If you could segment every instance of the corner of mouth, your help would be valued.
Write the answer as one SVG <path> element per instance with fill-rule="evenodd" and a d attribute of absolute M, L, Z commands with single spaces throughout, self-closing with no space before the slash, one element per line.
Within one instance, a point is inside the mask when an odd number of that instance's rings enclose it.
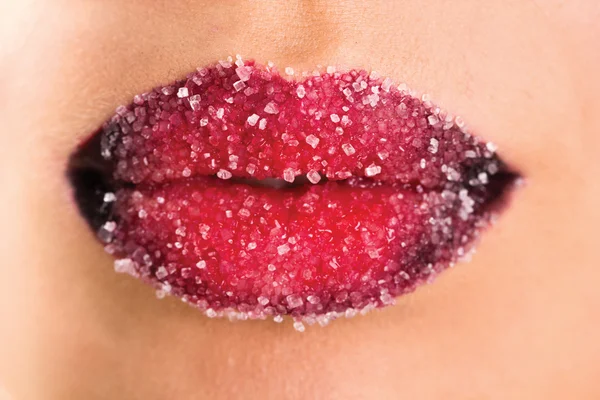
<path fill-rule="evenodd" d="M 108 252 L 115 256 L 115 270 L 132 275 L 156 287 L 158 296 L 174 295 L 211 317 L 224 316 L 240 319 L 273 319 L 279 323 L 287 314 L 295 318 L 295 328 L 303 331 L 305 323 L 323 325 L 340 316 L 348 317 L 393 304 L 396 298 L 428 282 L 472 250 L 480 234 L 503 209 L 519 175 L 498 156 L 495 145 L 467 132 L 461 119 L 456 118 L 388 78 L 379 78 L 363 70 L 338 71 L 331 66 L 321 73 L 302 74 L 288 80 L 271 64 L 265 66 L 237 57 L 195 70 L 182 80 L 136 96 L 130 105 L 118 107 L 111 118 L 72 154 L 67 170 L 79 210 Z"/>

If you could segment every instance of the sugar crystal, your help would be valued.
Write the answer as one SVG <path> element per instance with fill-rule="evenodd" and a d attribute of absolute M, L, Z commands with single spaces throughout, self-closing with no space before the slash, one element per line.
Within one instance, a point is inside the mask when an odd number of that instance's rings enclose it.
<path fill-rule="evenodd" d="M 365 169 L 365 175 L 368 177 L 372 177 L 377 175 L 381 173 L 381 167 L 374 164 L 372 164 L 366 168 Z"/>
<path fill-rule="evenodd" d="M 177 93 L 177 97 L 181 98 L 185 98 L 189 96 L 189 92 L 188 88 L 184 87 L 180 87 L 182 88 L 179 88 Z"/>
<path fill-rule="evenodd" d="M 124 259 L 119 259 L 115 260 L 114 265 L 115 272 L 120 273 L 125 273 L 133 275 L 136 273 L 135 264 L 132 259 L 126 258 Z"/>
<path fill-rule="evenodd" d="M 188 100 L 191 108 L 195 111 L 199 110 L 200 106 L 200 102 L 201 98 L 199 94 L 198 96 L 197 94 L 189 97 Z"/>
<path fill-rule="evenodd" d="M 344 152 L 347 156 L 351 156 L 352 155 L 356 152 L 354 148 L 351 144 L 347 143 L 346 143 L 341 146 Z"/>
<path fill-rule="evenodd" d="M 430 144 L 428 148 L 428 151 L 433 154 L 436 154 L 438 151 L 439 145 L 439 141 L 435 138 L 431 138 L 430 140 Z"/>
<path fill-rule="evenodd" d="M 288 253 L 290 250 L 290 248 L 288 244 L 287 243 L 282 245 L 281 245 L 277 247 L 277 251 L 279 255 L 283 255 Z"/>
<path fill-rule="evenodd" d="M 311 134 L 306 137 L 306 143 L 310 145 L 313 149 L 316 148 L 320 141 L 321 140 L 317 137 Z"/>
<path fill-rule="evenodd" d="M 279 107 L 275 102 L 271 101 L 265 106 L 264 111 L 269 114 L 278 114 L 279 112 Z"/>
<path fill-rule="evenodd" d="M 302 297 L 296 294 L 291 294 L 286 297 L 286 300 L 290 309 L 299 307 L 303 305 L 303 302 Z"/>
<path fill-rule="evenodd" d="M 157 270 L 155 276 L 156 274 L 156 278 L 160 280 L 164 278 L 169 275 L 169 274 L 165 267 L 164 266 L 160 266 Z"/>
<path fill-rule="evenodd" d="M 233 86 L 236 92 L 238 92 L 242 90 L 246 87 L 246 84 L 241 80 L 234 82 Z"/>
<path fill-rule="evenodd" d="M 217 173 L 217 177 L 224 180 L 230 179 L 232 177 L 232 173 L 229 171 L 228 170 L 220 169 Z"/>
<path fill-rule="evenodd" d="M 283 174 L 283 178 L 286 182 L 293 183 L 295 179 L 295 172 L 292 168 L 288 168 L 286 169 L 285 169 Z"/>
<path fill-rule="evenodd" d="M 240 81 L 245 82 L 249 80 L 251 76 L 252 71 L 251 67 L 245 66 L 241 66 L 237 68 L 236 67 L 235 71 L 240 80 Z"/>
<path fill-rule="evenodd" d="M 303 323 L 300 321 L 295 321 L 293 324 L 294 329 L 299 332 L 303 332 L 305 331 L 305 327 Z"/>
<path fill-rule="evenodd" d="M 110 192 L 108 192 L 104 194 L 103 201 L 106 203 L 108 203 L 116 201 L 116 197 L 114 193 Z"/>
<path fill-rule="evenodd" d="M 266 128 L 267 124 L 267 120 L 264 118 L 262 118 L 259 122 L 259 128 L 260 130 L 264 130 Z"/>
<path fill-rule="evenodd" d="M 307 178 L 312 184 L 316 184 L 321 180 L 321 176 L 317 171 L 313 170 L 312 170 L 307 173 Z"/>

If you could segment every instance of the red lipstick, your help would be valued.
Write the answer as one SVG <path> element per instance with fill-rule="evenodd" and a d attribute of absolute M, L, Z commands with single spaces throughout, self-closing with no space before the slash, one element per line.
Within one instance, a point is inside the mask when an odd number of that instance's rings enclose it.
<path fill-rule="evenodd" d="M 284 78 L 273 65 L 263 66 L 237 58 L 197 70 L 184 80 L 135 96 L 131 105 L 119 107 L 96 135 L 79 149 L 70 162 L 79 206 L 98 231 L 108 251 L 116 256 L 115 269 L 135 276 L 158 287 L 160 295 L 172 294 L 199 308 L 209 317 L 225 315 L 240 319 L 294 316 L 296 329 L 304 329 L 303 322 L 324 324 L 340 315 L 348 316 L 393 303 L 395 298 L 427 282 L 470 250 L 474 240 L 493 216 L 515 177 L 495 153 L 495 147 L 466 132 L 460 119 L 452 117 L 430 103 L 427 98 L 417 98 L 405 88 L 362 70 L 339 72 L 330 67 L 327 72 Z M 89 179 L 90 164 L 103 175 L 102 179 Z"/>

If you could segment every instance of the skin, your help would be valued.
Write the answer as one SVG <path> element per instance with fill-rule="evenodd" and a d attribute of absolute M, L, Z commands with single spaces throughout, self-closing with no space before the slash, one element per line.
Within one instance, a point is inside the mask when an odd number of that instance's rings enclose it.
<path fill-rule="evenodd" d="M 597 253 L 600 185 L 600 96 L 600 52 L 595 50 L 600 39 L 600 3 L 594 0 L 486 1 L 357 0 L 267 1 L 59 1 L 33 0 L 0 4 L 0 182 L 3 190 L 0 199 L 0 271 L 0 384 L 13 399 L 255 399 L 565 399 L 600 399 L 598 368 L 600 361 L 600 297 Z M 67 158 L 76 145 L 133 95 L 184 76 L 194 68 L 237 54 L 301 71 L 314 69 L 318 64 L 372 69 L 430 95 L 437 104 L 463 117 L 472 131 L 498 145 L 500 154 L 526 178 L 526 184 L 515 193 L 510 207 L 484 236 L 472 261 L 445 272 L 434 283 L 398 300 L 398 305 L 349 320 L 339 320 L 324 328 L 315 325 L 302 334 L 295 332 L 290 322 L 209 320 L 175 299 L 156 300 L 153 290 L 127 276 L 114 274 L 111 262 L 76 210 L 64 172 Z"/>

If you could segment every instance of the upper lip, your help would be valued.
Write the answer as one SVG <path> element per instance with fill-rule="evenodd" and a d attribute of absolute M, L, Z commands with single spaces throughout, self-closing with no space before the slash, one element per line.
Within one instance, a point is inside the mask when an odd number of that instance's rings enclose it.
<path fill-rule="evenodd" d="M 275 69 L 237 60 L 218 63 L 190 74 L 187 79 L 135 97 L 131 105 L 119 108 L 90 143 L 109 163 L 111 171 L 109 194 L 102 218 L 110 223 L 99 231 L 110 244 L 109 249 L 122 257 L 118 266 L 186 299 L 213 315 L 224 312 L 253 317 L 287 314 L 325 319 L 339 313 L 391 303 L 392 298 L 411 289 L 451 263 L 467 249 L 514 177 L 495 153 L 494 146 L 466 133 L 461 121 L 385 79 L 370 76 L 366 71 L 332 72 L 301 77 L 298 81 L 283 79 Z M 266 180 L 281 186 L 294 182 L 297 187 L 284 190 L 251 187 Z M 81 160 L 82 150 L 72 160 Z"/>

